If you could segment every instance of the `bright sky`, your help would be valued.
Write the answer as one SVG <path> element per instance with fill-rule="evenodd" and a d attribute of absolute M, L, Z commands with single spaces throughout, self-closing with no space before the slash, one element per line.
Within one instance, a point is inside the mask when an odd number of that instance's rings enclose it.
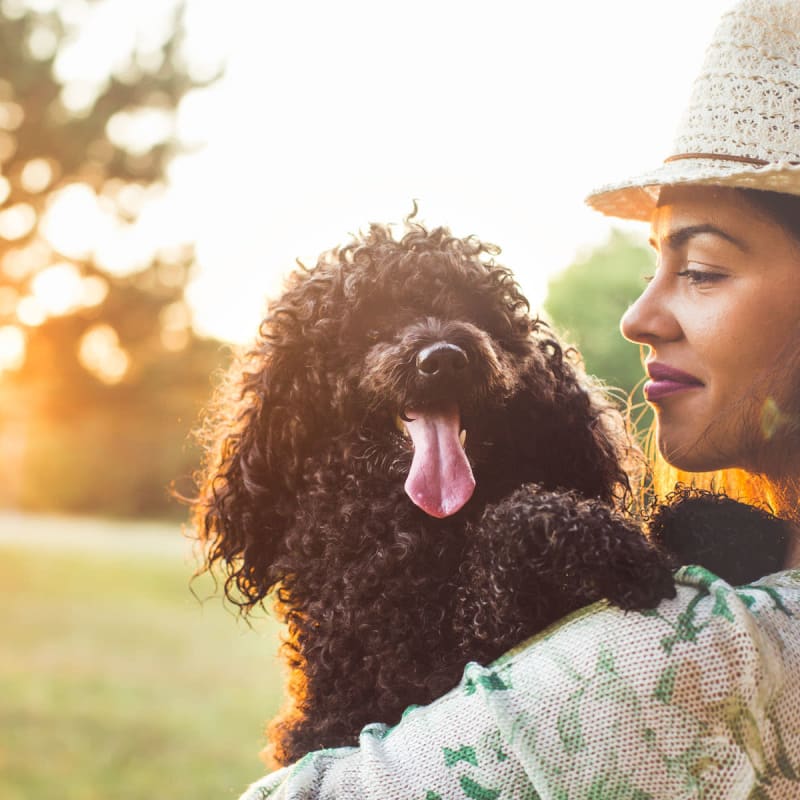
<path fill-rule="evenodd" d="M 501 261 L 514 269 L 535 308 L 543 300 L 548 276 L 569 264 L 578 252 L 606 237 L 610 223 L 583 206 L 583 197 L 594 186 L 652 167 L 669 154 L 672 137 L 717 19 L 731 0 L 562 0 L 550 3 L 473 0 L 335 0 L 279 2 L 275 0 L 190 0 L 190 43 L 195 56 L 228 58 L 228 72 L 218 86 L 186 98 L 179 120 L 179 132 L 204 147 L 172 164 L 169 193 L 150 214 L 150 226 L 161 229 L 165 238 L 195 240 L 200 265 L 189 295 L 199 330 L 241 342 L 254 337 L 268 295 L 274 295 L 297 256 L 308 262 L 371 221 L 399 221 L 418 199 L 421 219 L 430 225 L 447 224 L 456 235 L 475 234 L 502 247 Z M 149 0 L 114 0 L 117 6 L 143 14 L 157 7 Z"/>

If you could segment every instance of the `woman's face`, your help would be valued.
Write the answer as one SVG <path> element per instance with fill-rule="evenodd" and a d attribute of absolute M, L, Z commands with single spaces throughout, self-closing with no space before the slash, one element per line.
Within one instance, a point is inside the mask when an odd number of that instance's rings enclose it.
<path fill-rule="evenodd" d="M 788 432 L 798 427 L 798 402 L 790 388 L 795 381 L 800 313 L 800 245 L 786 230 L 750 205 L 737 190 L 695 186 L 663 188 L 652 226 L 652 243 L 658 255 L 656 272 L 643 293 L 622 317 L 621 330 L 626 339 L 649 346 L 646 367 L 650 380 L 645 385 L 645 395 L 657 412 L 659 449 L 671 464 L 687 471 L 708 471 L 734 466 L 771 475 L 786 468 L 779 455 Z"/>

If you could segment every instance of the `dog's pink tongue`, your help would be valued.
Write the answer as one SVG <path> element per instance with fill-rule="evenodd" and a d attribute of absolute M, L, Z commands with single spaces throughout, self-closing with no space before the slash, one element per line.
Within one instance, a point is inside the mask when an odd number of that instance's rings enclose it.
<path fill-rule="evenodd" d="M 414 446 L 413 460 L 405 485 L 405 491 L 414 503 L 429 515 L 440 518 L 454 514 L 465 505 L 472 495 L 475 487 L 475 480 L 469 463 L 459 440 L 460 420 L 458 407 L 454 405 L 448 408 L 430 411 L 406 410 L 406 426 Z"/>

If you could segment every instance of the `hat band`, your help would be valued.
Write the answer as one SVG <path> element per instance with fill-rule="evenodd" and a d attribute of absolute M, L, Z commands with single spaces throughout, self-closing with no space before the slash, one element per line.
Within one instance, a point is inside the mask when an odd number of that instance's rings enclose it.
<path fill-rule="evenodd" d="M 729 161 L 750 164 L 756 166 L 763 167 L 769 165 L 774 162 L 743 156 L 713 153 L 701 153 L 689 153 L 677 154 L 666 158 L 664 163 L 680 160 L 689 159 L 701 159 Z M 800 165 L 800 161 L 782 161 L 781 163 L 793 166 Z"/>

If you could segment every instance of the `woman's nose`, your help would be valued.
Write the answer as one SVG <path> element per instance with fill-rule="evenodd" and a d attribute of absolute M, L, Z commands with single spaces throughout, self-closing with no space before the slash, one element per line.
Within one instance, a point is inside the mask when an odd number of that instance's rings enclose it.
<path fill-rule="evenodd" d="M 651 344 L 657 341 L 668 341 L 677 338 L 681 335 L 680 325 L 671 311 L 658 277 L 656 277 L 647 286 L 640 296 L 627 310 L 621 318 L 620 327 L 623 336 L 630 341 L 640 344 Z"/>

